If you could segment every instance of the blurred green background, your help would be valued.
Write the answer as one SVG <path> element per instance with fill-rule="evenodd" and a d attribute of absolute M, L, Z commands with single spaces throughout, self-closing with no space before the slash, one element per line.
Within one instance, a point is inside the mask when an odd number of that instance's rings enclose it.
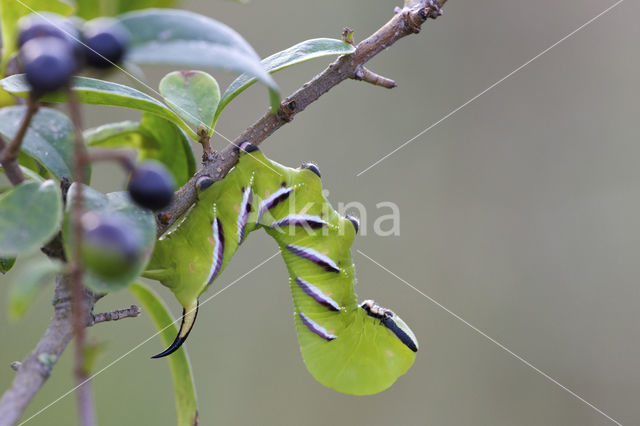
<path fill-rule="evenodd" d="M 450 0 L 441 19 L 427 23 L 420 35 L 405 39 L 370 62 L 370 68 L 399 82 L 391 91 L 351 80 L 341 84 L 268 140 L 262 148 L 274 160 L 293 166 L 309 160 L 319 164 L 331 203 L 359 201 L 369 208 L 368 235 L 359 237 L 353 245 L 625 425 L 640 424 L 640 285 L 640 157 L 639 130 L 640 82 L 638 2 L 626 1 L 360 177 L 356 174 L 615 3 L 592 0 L 536 1 L 487 0 L 482 2 Z M 298 350 L 285 268 L 278 256 L 202 306 L 188 345 L 198 390 L 201 425 L 607 425 L 613 423 L 354 251 L 359 299 L 371 298 L 400 313 L 417 335 L 421 346 L 414 367 L 385 393 L 367 397 L 346 396 L 320 386 L 306 371 Z M 219 19 L 242 33 L 262 57 L 314 36 L 338 37 L 346 25 L 355 30 L 356 41 L 373 32 L 392 15 L 394 1 L 256 0 L 246 6 L 224 1 L 186 0 L 180 6 Z M 148 359 L 163 348 L 157 337 L 117 362 L 93 380 L 100 425 L 172 425 L 175 418 L 170 376 L 164 361 Z M 11 323 L 0 315 L 0 390 L 13 380 L 9 362 L 23 358 L 31 350 L 51 317 L 50 297 L 43 295 L 21 323 Z M 114 361 L 156 331 L 144 315 L 138 319 L 98 325 L 89 331 L 92 339 L 108 344 L 98 368 Z M 266 89 L 255 85 L 224 112 L 218 130 L 231 139 L 266 111 Z M 256 232 L 214 286 L 219 290 L 277 251 L 275 244 L 265 235 Z M 67 352 L 26 414 L 33 414 L 71 388 L 71 351 Z M 376 237 L 371 229 L 381 201 L 394 201 L 401 209 L 401 236 Z M 28 423 L 33 426 L 76 425 L 75 397 L 71 394 Z M 320 71 L 329 61 L 321 59 L 275 75 L 285 96 Z M 86 125 L 136 118 L 137 112 L 87 106 Z M 106 191 L 121 188 L 126 177 L 116 168 L 100 166 L 94 175 L 98 188 Z M 126 307 L 135 301 L 125 290 L 98 302 L 97 311 Z M 146 82 L 153 87 L 170 68 L 146 67 Z M 156 285 L 177 314 L 181 311 L 168 292 Z M 224 86 L 234 76 L 214 72 Z M 0 299 L 6 304 L 7 287 L 0 284 Z M 131 85 L 129 78 L 117 74 L 114 78 Z"/>

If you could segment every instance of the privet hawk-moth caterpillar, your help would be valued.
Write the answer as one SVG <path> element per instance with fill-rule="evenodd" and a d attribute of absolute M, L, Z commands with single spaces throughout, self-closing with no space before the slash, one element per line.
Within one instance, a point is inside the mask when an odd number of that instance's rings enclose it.
<path fill-rule="evenodd" d="M 178 335 L 172 345 L 154 358 L 165 356 L 177 350 L 186 339 L 195 322 L 199 297 L 222 272 L 239 246 L 254 229 L 263 228 L 278 244 L 290 275 L 290 285 L 295 308 L 294 316 L 303 359 L 311 374 L 321 383 L 340 392 L 362 395 L 376 393 L 387 388 L 413 364 L 418 347 L 416 337 L 399 316 L 369 300 L 358 305 L 354 291 L 355 275 L 350 248 L 360 225 L 354 217 L 341 217 L 323 196 L 319 170 L 314 164 L 304 164 L 298 169 L 289 168 L 267 159 L 257 147 L 246 143 L 239 148 L 239 162 L 222 181 L 215 182 L 205 175 L 197 180 L 199 199 L 195 206 L 158 240 L 145 276 L 159 280 L 172 291 L 185 310 Z"/>

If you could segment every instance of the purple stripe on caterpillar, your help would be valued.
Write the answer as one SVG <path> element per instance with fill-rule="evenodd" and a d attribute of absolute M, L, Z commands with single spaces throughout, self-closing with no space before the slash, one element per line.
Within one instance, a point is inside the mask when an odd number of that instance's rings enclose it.
<path fill-rule="evenodd" d="M 357 233 L 358 235 L 360 223 L 359 219 L 355 217 L 350 215 L 346 215 L 345 218 L 351 222 L 354 227 L 356 235 Z"/>
<path fill-rule="evenodd" d="M 295 280 L 299 287 L 308 295 L 312 297 L 315 301 L 331 310 L 339 311 L 341 308 L 338 303 L 328 296 L 323 293 L 322 291 L 312 284 L 299 277 L 296 277 Z"/>
<path fill-rule="evenodd" d="M 328 222 L 322 219 L 319 216 L 292 214 L 287 216 L 282 219 L 271 224 L 271 228 L 278 228 L 292 225 L 293 226 L 307 226 L 312 229 L 318 229 L 323 227 L 328 226 Z"/>
<path fill-rule="evenodd" d="M 196 182 L 196 186 L 198 191 L 203 191 L 209 187 L 215 182 L 211 177 L 207 175 L 202 175 L 204 176 L 199 177 Z"/>
<path fill-rule="evenodd" d="M 252 203 L 253 195 L 251 186 L 249 186 L 243 190 L 243 196 L 237 221 L 238 237 L 238 246 L 242 243 L 244 239 L 246 231 L 246 226 L 248 221 L 249 215 L 252 210 Z"/>
<path fill-rule="evenodd" d="M 222 266 L 224 254 L 224 234 L 221 222 L 216 216 L 212 223 L 212 236 L 214 244 L 212 259 L 212 263 L 207 280 L 207 285 L 210 285 L 214 280 L 220 271 Z"/>
<path fill-rule="evenodd" d="M 254 145 L 249 142 L 245 141 L 246 142 L 241 143 L 239 147 L 238 146 L 239 149 L 248 153 L 255 152 L 253 151 L 257 151 L 260 149 L 258 147 Z"/>
<path fill-rule="evenodd" d="M 366 311 L 368 315 L 380 320 L 381 324 L 391 331 L 395 336 L 413 352 L 417 352 L 418 348 L 416 342 L 400 327 L 398 325 L 394 319 L 395 315 L 392 311 L 378 305 L 372 300 L 366 300 L 359 306 Z"/>
<path fill-rule="evenodd" d="M 257 216 L 256 223 L 257 224 L 259 223 L 263 215 L 269 210 L 277 206 L 281 202 L 286 200 L 294 189 L 290 187 L 281 187 L 275 192 L 260 203 Z"/>
<path fill-rule="evenodd" d="M 417 352 L 418 350 L 417 344 L 412 339 L 403 329 L 398 326 L 394 320 L 390 317 L 386 317 L 381 320 L 382 324 L 388 329 L 395 334 L 395 336 L 413 352 Z"/>
<path fill-rule="evenodd" d="M 290 244 L 285 247 L 293 254 L 308 260 L 314 263 L 319 266 L 323 267 L 326 271 L 339 273 L 340 269 L 334 261 L 327 256 L 324 255 L 313 249 Z"/>
<path fill-rule="evenodd" d="M 301 165 L 301 169 L 307 169 L 314 173 L 315 174 L 320 178 L 321 178 L 321 174 L 319 169 L 318 166 L 313 163 L 304 163 Z"/>
<path fill-rule="evenodd" d="M 318 324 L 303 313 L 299 313 L 299 316 L 302 322 L 309 330 L 328 341 L 334 340 L 338 336 L 328 333 L 326 329 Z"/>

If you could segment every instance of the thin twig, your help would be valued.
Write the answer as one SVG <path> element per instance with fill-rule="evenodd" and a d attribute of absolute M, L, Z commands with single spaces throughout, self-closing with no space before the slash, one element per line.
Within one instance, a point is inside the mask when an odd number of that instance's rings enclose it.
<path fill-rule="evenodd" d="M 87 154 L 86 161 L 90 163 L 105 161 L 114 161 L 119 163 L 129 173 L 133 171 L 135 167 L 135 161 L 129 156 L 121 152 L 110 150 L 104 150 L 106 151 L 95 152 L 91 152 Z"/>
<path fill-rule="evenodd" d="M 200 125 L 197 131 L 199 138 L 199 142 L 202 146 L 203 150 L 203 161 L 209 161 L 214 157 L 214 152 L 211 146 L 210 141 L 210 137 L 208 129 L 204 125 Z"/>
<path fill-rule="evenodd" d="M 353 55 L 340 58 L 314 79 L 283 101 L 278 115 L 267 114 L 246 130 L 233 142 L 237 145 L 246 140 L 257 145 L 333 87 L 348 78 L 354 79 L 356 67 L 363 64 L 401 38 L 420 30 L 420 25 L 427 19 L 440 15 L 440 7 L 448 0 L 440 0 L 437 8 L 428 0 L 415 0 L 396 12 L 394 17 L 374 34 L 360 43 Z M 73 335 L 73 322 L 71 318 L 70 285 L 68 277 L 60 278 L 56 287 L 55 314 L 46 332 L 33 351 L 21 365 L 11 386 L 0 399 L 0 426 L 13 426 L 17 423 L 31 400 L 48 378 L 55 362 L 62 353 Z M 174 202 L 167 211 L 158 214 L 158 229 L 161 234 L 196 201 L 195 182 L 199 176 L 208 175 L 218 179 L 222 178 L 235 163 L 237 159 L 237 154 L 230 145 L 212 159 L 208 159 L 195 176 L 177 192 Z M 90 313 L 99 296 L 83 291 L 85 312 Z M 91 319 L 87 316 L 84 324 L 90 323 Z M 82 168 L 77 170 L 82 174 Z"/>
<path fill-rule="evenodd" d="M 75 349 L 74 372 L 77 386 L 78 412 L 81 426 L 95 426 L 95 412 L 93 406 L 92 390 L 85 366 L 85 329 L 87 324 L 86 317 L 88 312 L 83 299 L 84 288 L 83 281 L 83 267 L 81 261 L 81 249 L 83 234 L 81 219 L 83 212 L 83 192 L 82 187 L 85 180 L 85 171 L 87 164 L 87 156 L 83 138 L 79 104 L 73 91 L 69 88 L 68 92 L 69 100 L 69 110 L 75 133 L 74 166 L 74 179 L 76 186 L 71 214 L 73 253 L 70 263 L 72 286 L 72 300 L 73 328 L 75 340 Z"/>
<path fill-rule="evenodd" d="M 403 37 L 419 32 L 423 23 L 428 19 L 434 19 L 441 14 L 441 8 L 448 0 L 414 0 L 401 9 L 384 25 L 380 29 L 357 45 L 354 53 L 337 59 L 326 69 L 283 101 L 277 114 L 266 113 L 263 117 L 249 127 L 231 143 L 210 160 L 205 159 L 201 168 L 187 183 L 176 192 L 172 204 L 164 211 L 157 215 L 158 235 L 163 233 L 198 200 L 195 184 L 199 177 L 206 175 L 217 181 L 224 177 L 237 161 L 236 147 L 247 141 L 254 145 L 258 145 L 281 127 L 290 121 L 299 113 L 325 93 L 346 79 L 358 79 L 356 73 L 364 64 Z M 351 38 L 347 33 L 344 37 Z"/>
<path fill-rule="evenodd" d="M 395 81 L 391 79 L 384 77 L 373 72 L 363 66 L 359 66 L 356 70 L 354 79 L 363 81 L 374 85 L 379 86 L 390 89 L 398 86 Z"/>
<path fill-rule="evenodd" d="M 0 134 L 0 164 L 3 168 L 5 173 L 9 180 L 13 185 L 18 185 L 26 179 L 17 161 L 3 162 L 2 159 L 2 154 L 6 149 L 8 145 L 4 138 Z"/>
<path fill-rule="evenodd" d="M 91 315 L 92 321 L 88 324 L 92 326 L 99 323 L 104 322 L 120 320 L 126 318 L 131 318 L 138 317 L 141 313 L 141 309 L 135 305 L 131 305 L 131 307 L 129 308 L 117 310 Z"/>
<path fill-rule="evenodd" d="M 0 136 L 0 163 L 3 167 L 8 178 L 13 185 L 17 185 L 26 179 L 18 164 L 18 157 L 24 137 L 34 116 L 38 110 L 39 106 L 38 100 L 34 96 L 29 96 L 27 103 L 26 112 L 19 129 L 12 140 L 9 144 Z"/>
<path fill-rule="evenodd" d="M 9 388 L 0 399 L 0 426 L 13 426 L 17 424 L 28 405 L 49 377 L 54 366 L 73 336 L 73 324 L 71 312 L 71 285 L 69 276 L 58 277 L 53 300 L 54 314 L 49 326 L 31 354 L 21 363 Z M 84 292 L 84 303 L 87 307 L 87 311 L 91 310 L 98 297 L 88 292 Z"/>

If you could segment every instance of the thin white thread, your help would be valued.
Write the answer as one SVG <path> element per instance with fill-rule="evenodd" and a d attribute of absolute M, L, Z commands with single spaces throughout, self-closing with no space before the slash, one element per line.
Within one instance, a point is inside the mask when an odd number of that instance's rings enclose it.
<path fill-rule="evenodd" d="M 588 406 L 617 425 L 621 426 L 623 425 L 570 389 L 543 371 L 538 368 L 528 361 L 508 348 L 503 344 L 493 338 L 455 313 L 402 278 L 397 275 L 381 264 L 358 249 L 357 252 L 399 280 L 420 294 L 434 304 L 488 340 L 496 345 L 515 358 L 570 394 Z"/>
<path fill-rule="evenodd" d="M 517 68 L 513 71 L 461 105 L 453 110 L 443 117 L 392 151 L 375 162 L 357 174 L 356 177 L 360 176 L 417 139 L 467 106 L 530 64 L 592 23 L 625 1 L 620 0 L 567 35 L 541 52 L 537 55 Z"/>
<path fill-rule="evenodd" d="M 77 38 L 71 33 L 67 32 L 64 28 L 57 26 L 55 22 L 51 20 L 44 15 L 35 10 L 20 0 L 15 0 L 30 11 L 61 31 L 78 43 L 90 50 L 94 53 L 99 56 L 120 71 L 142 85 L 149 90 L 161 98 L 164 99 L 160 93 L 144 82 L 118 65 L 114 63 L 87 45 Z M 173 107 L 185 115 L 198 122 L 210 132 L 212 131 L 211 127 L 202 122 L 201 120 L 182 108 L 174 104 Z M 240 146 L 213 128 L 213 133 L 219 135 L 229 143 L 239 148 Z M 257 159 L 259 162 L 280 175 L 280 173 L 261 160 Z"/>
<path fill-rule="evenodd" d="M 137 345 L 92 375 L 84 381 L 66 392 L 56 399 L 22 422 L 17 425 L 22 426 L 67 396 L 86 383 L 90 381 L 103 372 L 126 357 L 127 356 L 179 321 L 185 316 L 196 310 L 193 309 L 179 317 L 174 321 Z M 218 295 L 244 278 L 262 266 L 281 253 L 278 251 L 244 274 L 199 304 L 201 306 L 208 302 Z"/>

